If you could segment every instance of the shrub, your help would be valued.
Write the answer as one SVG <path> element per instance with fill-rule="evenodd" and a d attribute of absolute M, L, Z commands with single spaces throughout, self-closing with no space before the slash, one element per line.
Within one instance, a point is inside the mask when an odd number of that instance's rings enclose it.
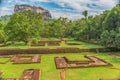
<path fill-rule="evenodd" d="M 37 38 L 33 38 L 32 43 L 37 44 L 38 43 L 38 39 Z"/>

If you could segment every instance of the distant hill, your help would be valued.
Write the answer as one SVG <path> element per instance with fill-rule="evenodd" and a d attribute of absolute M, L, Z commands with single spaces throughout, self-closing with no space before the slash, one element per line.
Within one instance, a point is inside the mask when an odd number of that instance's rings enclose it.
<path fill-rule="evenodd" d="M 41 13 L 43 17 L 43 19 L 50 19 L 51 17 L 51 13 L 47 10 L 43 9 L 42 7 L 38 7 L 27 5 L 15 5 L 14 12 L 21 12 L 30 10 L 37 13 Z"/>
<path fill-rule="evenodd" d="M 3 22 L 8 22 L 10 19 L 10 15 L 6 15 L 4 16 L 0 16 L 0 21 Z"/>

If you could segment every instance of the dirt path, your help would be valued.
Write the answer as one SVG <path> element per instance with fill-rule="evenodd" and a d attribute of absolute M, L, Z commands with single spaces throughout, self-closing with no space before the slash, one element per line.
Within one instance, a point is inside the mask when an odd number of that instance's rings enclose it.
<path fill-rule="evenodd" d="M 61 70 L 60 73 L 60 80 L 65 80 L 65 70 Z"/>

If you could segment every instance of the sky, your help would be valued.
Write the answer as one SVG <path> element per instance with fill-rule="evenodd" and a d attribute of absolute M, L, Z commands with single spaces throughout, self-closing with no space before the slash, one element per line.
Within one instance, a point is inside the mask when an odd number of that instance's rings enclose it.
<path fill-rule="evenodd" d="M 118 0 L 0 0 L 0 16 L 7 15 L 12 15 L 10 14 L 14 13 L 14 7 L 17 3 L 17 5 L 24 4 L 30 5 L 33 6 L 41 7 L 45 9 L 49 10 L 53 18 L 65 17 L 72 20 L 79 19 L 83 17 L 82 13 L 84 10 L 88 10 L 89 15 L 93 15 L 93 16 L 101 14 L 103 11 L 112 9 L 118 2 Z"/>

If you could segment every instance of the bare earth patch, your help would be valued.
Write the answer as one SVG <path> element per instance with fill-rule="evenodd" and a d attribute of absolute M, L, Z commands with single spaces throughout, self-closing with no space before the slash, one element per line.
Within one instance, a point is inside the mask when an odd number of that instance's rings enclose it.
<path fill-rule="evenodd" d="M 40 70 L 38 69 L 27 69 L 26 71 L 25 69 L 19 80 L 39 80 L 40 78 L 39 79 L 40 74 Z"/>
<path fill-rule="evenodd" d="M 5 78 L 7 79 L 2 79 L 5 80 L 18 80 L 14 78 Z"/>

